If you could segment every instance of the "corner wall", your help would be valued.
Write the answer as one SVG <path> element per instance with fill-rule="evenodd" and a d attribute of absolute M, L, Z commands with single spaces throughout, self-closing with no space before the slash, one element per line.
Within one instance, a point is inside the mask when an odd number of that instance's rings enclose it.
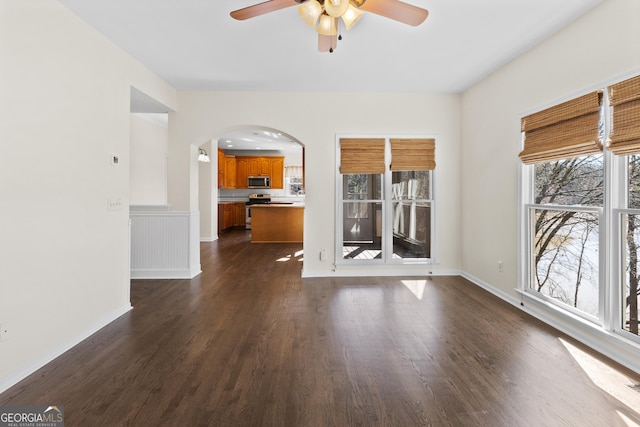
<path fill-rule="evenodd" d="M 0 324 L 7 332 L 0 339 L 0 392 L 125 312 L 129 310 L 129 153 L 130 89 L 133 85 L 169 107 L 176 108 L 175 91 L 54 0 L 3 0 L 0 4 L 0 245 Z M 120 161 L 117 166 L 110 164 L 109 159 L 116 154 Z"/>

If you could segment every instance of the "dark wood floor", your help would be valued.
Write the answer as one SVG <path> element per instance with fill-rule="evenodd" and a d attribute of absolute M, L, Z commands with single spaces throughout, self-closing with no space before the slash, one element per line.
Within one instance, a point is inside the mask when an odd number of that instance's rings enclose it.
<path fill-rule="evenodd" d="M 202 244 L 202 275 L 192 280 L 134 280 L 131 290 L 134 309 L 0 396 L 0 405 L 64 405 L 66 426 L 493 426 L 623 426 L 623 419 L 640 422 L 637 410 L 611 396 L 595 384 L 568 351 L 564 341 L 584 350 L 579 344 L 457 277 L 435 277 L 422 283 L 400 278 L 300 278 L 302 264 L 299 244 L 250 244 L 247 231 L 232 231 L 216 242 Z M 609 364 L 629 378 L 627 388 L 637 387 L 640 378 L 614 364 Z"/>

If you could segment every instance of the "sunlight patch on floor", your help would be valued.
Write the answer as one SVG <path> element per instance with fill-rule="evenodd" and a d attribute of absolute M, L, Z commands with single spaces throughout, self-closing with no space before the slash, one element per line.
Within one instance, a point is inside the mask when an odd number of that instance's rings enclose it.
<path fill-rule="evenodd" d="M 640 427 L 640 424 L 632 420 L 624 414 L 619 411 L 616 411 L 616 412 L 621 419 L 625 426 L 630 427 Z"/>
<path fill-rule="evenodd" d="M 287 262 L 292 260 L 300 262 L 304 261 L 303 260 L 303 250 L 298 250 L 300 251 L 297 251 L 293 254 L 289 254 L 280 258 L 275 261 L 277 262 Z"/>
<path fill-rule="evenodd" d="M 588 376 L 593 383 L 608 394 L 622 403 L 639 415 L 638 408 L 640 408 L 640 392 L 637 391 L 639 385 L 625 375 L 564 340 L 560 338 L 560 341 Z M 622 413 L 618 411 L 618 414 L 626 426 L 640 427 L 639 424 Z"/>
<path fill-rule="evenodd" d="M 401 280 L 402 284 L 414 294 L 418 300 L 422 300 L 424 292 L 426 285 L 426 280 L 421 279 L 419 280 Z"/>

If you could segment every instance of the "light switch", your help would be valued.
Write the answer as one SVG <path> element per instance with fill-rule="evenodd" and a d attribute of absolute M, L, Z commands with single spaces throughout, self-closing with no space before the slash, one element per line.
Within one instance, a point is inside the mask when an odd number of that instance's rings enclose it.
<path fill-rule="evenodd" d="M 121 198 L 117 197 L 113 198 L 109 198 L 108 201 L 108 210 L 111 211 L 118 211 L 122 209 L 122 202 Z"/>

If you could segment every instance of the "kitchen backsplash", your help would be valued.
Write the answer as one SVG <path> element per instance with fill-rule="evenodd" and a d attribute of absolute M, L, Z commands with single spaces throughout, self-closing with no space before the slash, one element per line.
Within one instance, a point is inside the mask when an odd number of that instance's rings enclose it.
<path fill-rule="evenodd" d="M 218 199 L 222 200 L 243 199 L 248 198 L 249 194 L 253 194 L 257 193 L 262 194 L 270 194 L 272 199 L 277 198 L 284 198 L 294 200 L 304 200 L 304 195 L 293 196 L 289 196 L 286 194 L 286 190 L 282 189 L 218 189 Z"/>

